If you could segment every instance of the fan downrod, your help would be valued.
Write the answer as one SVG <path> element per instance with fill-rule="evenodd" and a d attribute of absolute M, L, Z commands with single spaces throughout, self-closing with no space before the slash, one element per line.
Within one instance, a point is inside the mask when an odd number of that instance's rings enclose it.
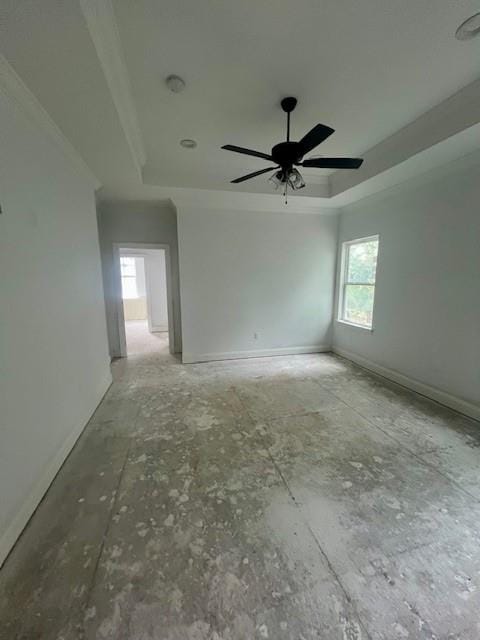
<path fill-rule="evenodd" d="M 292 112 L 295 108 L 297 104 L 297 99 L 294 97 L 286 97 L 281 100 L 281 106 L 284 112 L 288 113 Z"/>

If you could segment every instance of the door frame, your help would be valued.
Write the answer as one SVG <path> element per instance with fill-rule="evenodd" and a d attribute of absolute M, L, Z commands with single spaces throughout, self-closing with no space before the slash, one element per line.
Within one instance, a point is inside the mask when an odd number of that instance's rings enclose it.
<path fill-rule="evenodd" d="M 167 295 L 168 332 L 169 334 L 169 349 L 170 353 L 174 354 L 175 336 L 173 306 L 173 294 L 171 268 L 170 244 L 129 242 L 114 242 L 113 245 L 113 280 L 115 295 L 115 306 L 119 340 L 119 349 L 120 357 L 127 357 L 127 350 L 121 280 L 120 255 L 121 249 L 137 249 L 140 251 L 150 249 L 159 249 L 164 250 L 165 254 L 166 281 Z M 147 291 L 147 306 L 150 304 L 148 300 L 149 296 L 149 291 Z"/>

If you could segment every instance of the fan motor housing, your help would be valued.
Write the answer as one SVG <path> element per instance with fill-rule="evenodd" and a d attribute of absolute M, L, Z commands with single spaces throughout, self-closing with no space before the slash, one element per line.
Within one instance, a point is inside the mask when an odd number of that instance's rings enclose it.
<path fill-rule="evenodd" d="M 297 99 L 294 97 L 287 97 L 281 100 L 281 106 L 284 112 L 288 113 L 292 112 L 295 108 L 297 104 Z"/>
<path fill-rule="evenodd" d="M 300 162 L 303 155 L 301 145 L 297 142 L 283 142 L 274 146 L 271 151 L 271 155 L 274 161 L 282 167 L 290 167 Z"/>

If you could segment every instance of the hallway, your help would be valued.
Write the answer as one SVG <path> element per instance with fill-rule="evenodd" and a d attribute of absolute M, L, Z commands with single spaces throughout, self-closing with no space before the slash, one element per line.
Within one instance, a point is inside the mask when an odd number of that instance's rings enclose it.
<path fill-rule="evenodd" d="M 478 640 L 480 483 L 476 452 L 480 443 L 478 424 L 411 393 L 389 384 L 330 354 L 264 358 L 183 366 L 170 354 L 149 353 L 113 363 L 114 382 L 0 573 L 0 636 L 1 640 L 231 640 L 270 639 L 339 640 L 420 638 Z"/>

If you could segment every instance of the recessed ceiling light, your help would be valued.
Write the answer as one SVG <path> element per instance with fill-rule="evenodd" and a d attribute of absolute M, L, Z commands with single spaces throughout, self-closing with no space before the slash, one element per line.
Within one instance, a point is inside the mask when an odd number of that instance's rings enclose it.
<path fill-rule="evenodd" d="M 456 31 L 455 36 L 457 39 L 462 41 L 469 40 L 480 34 L 480 12 L 475 14 L 466 20 L 460 25 Z"/>
<path fill-rule="evenodd" d="M 182 92 L 185 87 L 185 81 L 177 75 L 169 75 L 165 81 L 167 86 L 172 92 L 177 93 Z"/>
<path fill-rule="evenodd" d="M 180 141 L 180 145 L 185 148 L 189 149 L 193 149 L 197 147 L 197 143 L 195 140 L 191 139 L 183 139 Z"/>

